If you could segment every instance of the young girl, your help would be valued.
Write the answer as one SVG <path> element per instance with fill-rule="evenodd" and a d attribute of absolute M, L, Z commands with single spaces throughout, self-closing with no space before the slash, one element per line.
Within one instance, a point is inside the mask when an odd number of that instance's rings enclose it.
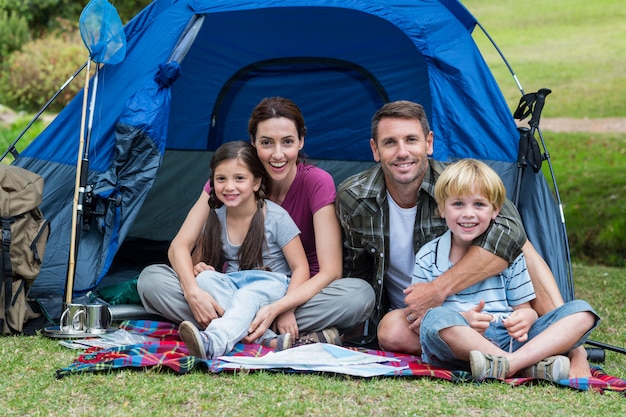
<path fill-rule="evenodd" d="M 234 345 L 254 330 L 249 326 L 260 308 L 283 297 L 289 285 L 298 286 L 309 277 L 309 267 L 299 235 L 300 231 L 285 210 L 272 202 L 265 199 L 269 192 L 270 183 L 266 172 L 251 144 L 241 141 L 225 143 L 217 149 L 211 161 L 211 187 L 208 203 L 210 210 L 196 244 L 192 251 L 193 266 L 198 283 L 209 290 L 213 305 L 219 305 L 222 309 L 202 332 L 191 321 L 183 321 L 179 327 L 179 333 L 191 355 L 212 359 L 231 351 Z M 287 333 L 278 337 L 269 329 L 257 340 L 265 345 L 279 349 L 292 347 L 291 334 Z M 197 224 L 196 220 L 188 218 L 178 234 L 185 233 L 189 224 Z"/>

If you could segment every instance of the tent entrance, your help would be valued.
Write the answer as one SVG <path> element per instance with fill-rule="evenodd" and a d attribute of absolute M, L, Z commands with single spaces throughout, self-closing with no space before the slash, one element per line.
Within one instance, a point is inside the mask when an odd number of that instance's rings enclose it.
<path fill-rule="evenodd" d="M 357 131 L 369 125 L 369 119 L 374 112 L 384 104 L 390 101 L 389 95 L 377 78 L 368 70 L 354 63 L 338 59 L 318 57 L 289 57 L 262 61 L 251 64 L 236 72 L 222 87 L 217 97 L 211 116 L 211 124 L 208 140 L 208 149 L 215 149 L 222 143 L 236 139 L 248 139 L 241 136 L 242 126 L 247 126 L 248 119 L 253 106 L 265 97 L 276 96 L 279 91 L 282 95 L 295 100 L 288 92 L 292 91 L 298 94 L 298 104 L 304 107 L 317 107 L 304 115 L 323 113 L 318 119 L 325 120 L 336 136 L 337 143 L 341 145 L 345 152 L 345 147 L 351 140 L 341 132 Z M 317 159 L 333 159 L 343 153 L 328 149 L 315 149 L 313 157 Z M 342 96 L 347 99 L 343 105 L 336 95 L 336 91 L 342 91 Z M 316 131 L 308 131 L 314 136 Z"/>

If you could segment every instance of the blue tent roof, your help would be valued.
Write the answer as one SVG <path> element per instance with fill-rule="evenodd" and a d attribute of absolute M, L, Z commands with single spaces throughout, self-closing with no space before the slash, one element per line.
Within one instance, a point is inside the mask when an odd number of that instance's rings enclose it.
<path fill-rule="evenodd" d="M 308 146 L 306 152 L 313 159 L 338 159 L 371 160 L 368 144 L 370 115 L 387 100 L 407 99 L 421 103 L 426 107 L 436 136 L 435 158 L 471 157 L 514 162 L 518 137 L 509 111 L 489 70 L 471 37 L 474 17 L 457 1 L 196 1 L 179 1 L 166 8 L 171 2 L 162 0 L 154 3 L 127 26 L 127 57 L 121 64 L 103 67 L 98 99 L 101 118 L 94 132 L 93 155 L 103 155 L 92 162 L 92 170 L 105 170 L 112 155 L 111 137 L 116 120 L 129 97 L 154 76 L 157 64 L 168 60 L 193 14 L 205 14 L 204 24 L 181 66 L 183 76 L 174 84 L 167 147 L 173 149 L 213 149 L 224 141 L 247 137 L 245 129 L 251 108 L 264 96 L 283 95 L 293 99 L 303 109 L 315 146 Z M 39 141 L 23 154 L 68 164 L 73 164 L 79 121 L 81 99 L 76 99 L 42 136 L 68 138 L 61 144 L 64 148 L 48 147 L 45 140 Z M 342 91 L 339 103 L 335 91 Z"/>
<path fill-rule="evenodd" d="M 96 286 L 109 270 L 114 253 L 127 236 L 159 240 L 171 239 L 207 177 L 210 152 L 226 140 L 247 139 L 247 121 L 252 108 L 265 96 L 283 96 L 291 99 L 303 109 L 308 131 L 304 151 L 308 157 L 325 165 L 338 181 L 362 165 L 373 163 L 369 143 L 371 115 L 386 102 L 404 99 L 421 103 L 426 108 L 435 136 L 435 158 L 443 161 L 472 157 L 492 162 L 512 192 L 519 136 L 505 100 L 471 36 L 476 20 L 458 0 L 272 0 L 155 0 L 126 26 L 126 59 L 117 65 L 105 65 L 100 71 L 93 129 L 89 151 L 90 180 L 96 182 L 116 161 L 116 130 L 120 124 L 142 126 L 149 117 L 141 112 L 122 115 L 129 101 L 142 102 L 135 95 L 153 82 L 161 65 L 173 60 L 180 64 L 181 76 L 171 85 L 171 107 L 168 118 L 160 117 L 146 130 L 166 133 L 162 139 L 147 135 L 163 158 L 157 175 L 141 179 L 143 194 L 133 198 L 140 213 L 112 225 L 102 220 L 101 229 L 117 228 L 103 232 L 92 228 L 82 239 L 76 268 L 76 292 L 84 292 Z M 20 156 L 15 163 L 42 175 L 46 182 L 42 211 L 52 220 L 52 231 L 42 271 L 30 294 L 40 297 L 56 297 L 64 279 L 70 223 L 69 202 L 72 198 L 79 137 L 82 103 L 81 92 Z M 549 197 L 543 176 L 533 186 Z M 542 230 L 533 242 L 544 253 L 540 240 L 551 234 Z M 111 249 L 104 257 L 102 246 Z"/>

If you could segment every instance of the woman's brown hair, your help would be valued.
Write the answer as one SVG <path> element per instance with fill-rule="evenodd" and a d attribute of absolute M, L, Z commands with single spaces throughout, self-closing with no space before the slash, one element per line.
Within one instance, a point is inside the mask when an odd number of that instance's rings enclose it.
<path fill-rule="evenodd" d="M 283 97 L 272 97 L 268 98 L 264 98 L 252 111 L 248 124 L 248 132 L 251 142 L 255 144 L 257 131 L 259 123 L 272 118 L 287 118 L 293 122 L 297 131 L 299 140 L 303 140 L 307 131 L 303 115 L 299 107 L 292 101 Z M 306 156 L 300 151 L 298 155 L 298 161 L 303 162 Z"/>

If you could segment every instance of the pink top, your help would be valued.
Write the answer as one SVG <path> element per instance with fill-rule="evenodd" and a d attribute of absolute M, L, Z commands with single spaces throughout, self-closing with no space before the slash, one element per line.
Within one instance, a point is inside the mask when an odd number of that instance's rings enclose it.
<path fill-rule="evenodd" d="M 300 163 L 297 167 L 297 172 L 294 181 L 281 205 L 291 216 L 301 232 L 300 236 L 308 259 L 311 277 L 320 271 L 316 252 L 315 241 L 315 233 L 313 225 L 313 215 L 324 206 L 334 203 L 336 195 L 336 190 L 333 178 L 329 173 L 317 167 Z M 205 192 L 210 192 L 210 185 L 208 180 L 204 187 Z"/>

